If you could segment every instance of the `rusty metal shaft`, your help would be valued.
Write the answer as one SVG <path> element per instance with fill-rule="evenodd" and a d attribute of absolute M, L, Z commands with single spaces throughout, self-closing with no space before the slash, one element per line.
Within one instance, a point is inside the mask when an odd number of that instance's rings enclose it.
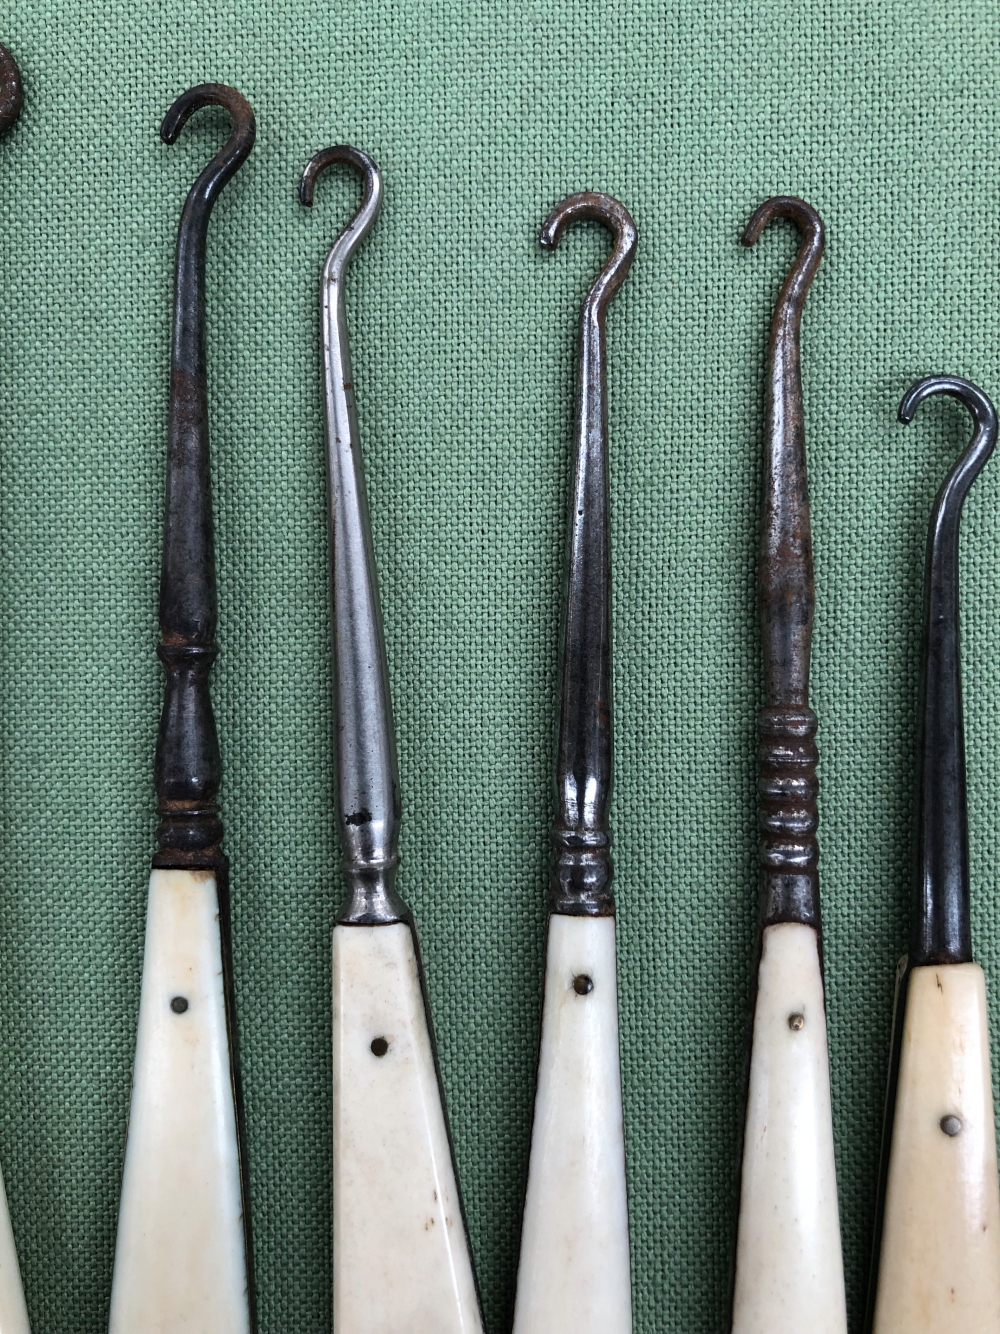
<path fill-rule="evenodd" d="M 762 834 L 761 881 L 763 926 L 793 921 L 820 927 L 817 836 L 816 717 L 809 705 L 808 690 L 814 602 L 813 574 L 800 358 L 800 325 L 804 302 L 824 249 L 824 226 L 817 212 L 801 199 L 783 196 L 766 200 L 751 217 L 741 241 L 751 247 L 771 221 L 782 216 L 795 222 L 804 237 L 779 295 L 770 330 L 767 394 L 767 429 L 758 585 L 766 701 L 758 719 L 760 737 L 758 786 Z"/>

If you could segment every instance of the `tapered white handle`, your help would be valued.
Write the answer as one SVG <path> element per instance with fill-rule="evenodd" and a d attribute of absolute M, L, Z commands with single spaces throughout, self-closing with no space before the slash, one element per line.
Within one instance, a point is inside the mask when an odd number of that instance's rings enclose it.
<path fill-rule="evenodd" d="M 250 1322 L 235 1107 L 224 997 L 218 896 L 215 876 L 203 871 L 154 870 L 150 882 L 138 1032 L 110 1308 L 109 1334 L 249 1334 Z"/>
<path fill-rule="evenodd" d="M 28 1316 L 19 1269 L 17 1256 L 2 1177 L 0 1177 L 0 1334 L 30 1334 Z"/>
<path fill-rule="evenodd" d="M 423 997 L 413 935 L 407 924 L 335 927 L 333 934 L 333 1046 L 334 1262 L 333 1327 L 336 1334 L 481 1334 L 482 1322 Z"/>
<path fill-rule="evenodd" d="M 764 929 L 758 980 L 745 1130 L 732 1334 L 847 1334 L 846 1304 L 835 1169 L 824 996 L 817 934 L 811 926 L 785 922 Z"/>
<path fill-rule="evenodd" d="M 889 1161 L 874 1320 L 874 1334 L 1000 1334 L 1000 1206 L 984 974 L 978 964 L 915 967 L 909 972 Z"/>
<path fill-rule="evenodd" d="M 614 918 L 553 915 L 549 921 L 540 1057 L 514 1319 L 514 1334 L 629 1334 L 632 1328 L 629 1240 L 619 1048 Z"/>

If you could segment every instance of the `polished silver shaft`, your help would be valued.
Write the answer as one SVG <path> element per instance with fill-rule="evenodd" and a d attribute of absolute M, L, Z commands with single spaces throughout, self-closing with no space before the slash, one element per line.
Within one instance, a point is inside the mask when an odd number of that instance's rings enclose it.
<path fill-rule="evenodd" d="M 336 920 L 354 925 L 404 921 L 407 911 L 394 890 L 400 808 L 394 731 L 375 562 L 371 536 L 355 402 L 344 297 L 344 277 L 349 260 L 374 223 L 381 204 L 382 183 L 378 169 L 365 153 L 343 145 L 318 153 L 306 167 L 299 193 L 303 203 L 311 203 L 315 179 L 329 164 L 351 164 L 364 177 L 363 203 L 330 250 L 321 280 L 329 502 L 334 664 L 334 721 L 336 736 L 339 825 L 348 893 Z"/>

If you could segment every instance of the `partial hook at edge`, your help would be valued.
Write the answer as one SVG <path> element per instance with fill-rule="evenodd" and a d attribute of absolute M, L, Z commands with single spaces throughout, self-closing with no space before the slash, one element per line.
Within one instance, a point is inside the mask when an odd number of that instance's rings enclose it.
<path fill-rule="evenodd" d="M 363 187 L 362 199 L 357 209 L 335 241 L 327 259 L 326 274 L 341 270 L 357 247 L 369 232 L 380 210 L 382 199 L 382 180 L 378 167 L 369 155 L 349 145 L 338 145 L 322 150 L 313 156 L 304 168 L 299 185 L 300 203 L 307 208 L 313 206 L 316 181 L 323 171 L 334 164 L 346 164 L 355 169 L 362 177 Z"/>
<path fill-rule="evenodd" d="M 592 305 L 598 319 L 602 319 L 610 302 L 622 284 L 632 264 L 637 244 L 637 231 L 634 221 L 625 206 L 611 196 L 600 192 L 580 192 L 568 196 L 554 207 L 543 225 L 539 244 L 554 250 L 569 225 L 576 220 L 589 219 L 601 222 L 612 232 L 614 239 L 613 250 L 588 292 L 587 305 Z"/>
<path fill-rule="evenodd" d="M 900 404 L 898 416 L 901 423 L 910 424 L 920 404 L 930 397 L 941 394 L 958 399 L 969 412 L 975 424 L 975 432 L 946 479 L 941 495 L 948 491 L 960 504 L 972 483 L 989 458 L 995 446 L 998 432 L 998 422 L 996 410 L 989 397 L 973 383 L 958 376 L 933 375 L 916 382 L 905 394 Z M 963 484 L 955 493 L 951 492 L 952 484 L 960 478 Z"/>
<path fill-rule="evenodd" d="M 189 196 L 211 205 L 221 190 L 247 158 L 254 145 L 256 134 L 255 116 L 249 102 L 234 88 L 222 84 L 208 83 L 193 87 L 179 96 L 167 112 L 160 127 L 160 138 L 167 144 L 174 144 L 187 120 L 197 111 L 208 106 L 220 106 L 229 112 L 233 122 L 233 130 L 227 142 L 200 174 Z"/>
<path fill-rule="evenodd" d="M 19 68 L 10 50 L 0 44 L 0 134 L 4 133 L 14 125 L 20 116 L 23 106 L 23 88 Z"/>
<path fill-rule="evenodd" d="M 795 259 L 779 294 L 776 313 L 786 313 L 800 319 L 804 301 L 821 259 L 825 242 L 825 230 L 823 222 L 816 210 L 804 200 L 791 196 L 776 196 L 765 201 L 755 210 L 740 239 L 741 245 L 752 247 L 771 222 L 781 216 L 793 221 L 802 233 L 803 239 Z"/>

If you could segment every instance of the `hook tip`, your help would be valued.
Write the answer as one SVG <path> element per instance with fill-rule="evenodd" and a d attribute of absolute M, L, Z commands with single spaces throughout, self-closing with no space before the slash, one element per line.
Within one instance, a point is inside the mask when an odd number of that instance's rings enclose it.
<path fill-rule="evenodd" d="M 976 426 L 994 436 L 997 431 L 997 415 L 993 403 L 985 392 L 972 382 L 958 376 L 948 375 L 930 375 L 914 383 L 904 394 L 898 409 L 898 420 L 906 426 L 912 422 L 919 406 L 928 398 L 938 395 L 946 395 L 960 401 L 974 419 Z"/>

